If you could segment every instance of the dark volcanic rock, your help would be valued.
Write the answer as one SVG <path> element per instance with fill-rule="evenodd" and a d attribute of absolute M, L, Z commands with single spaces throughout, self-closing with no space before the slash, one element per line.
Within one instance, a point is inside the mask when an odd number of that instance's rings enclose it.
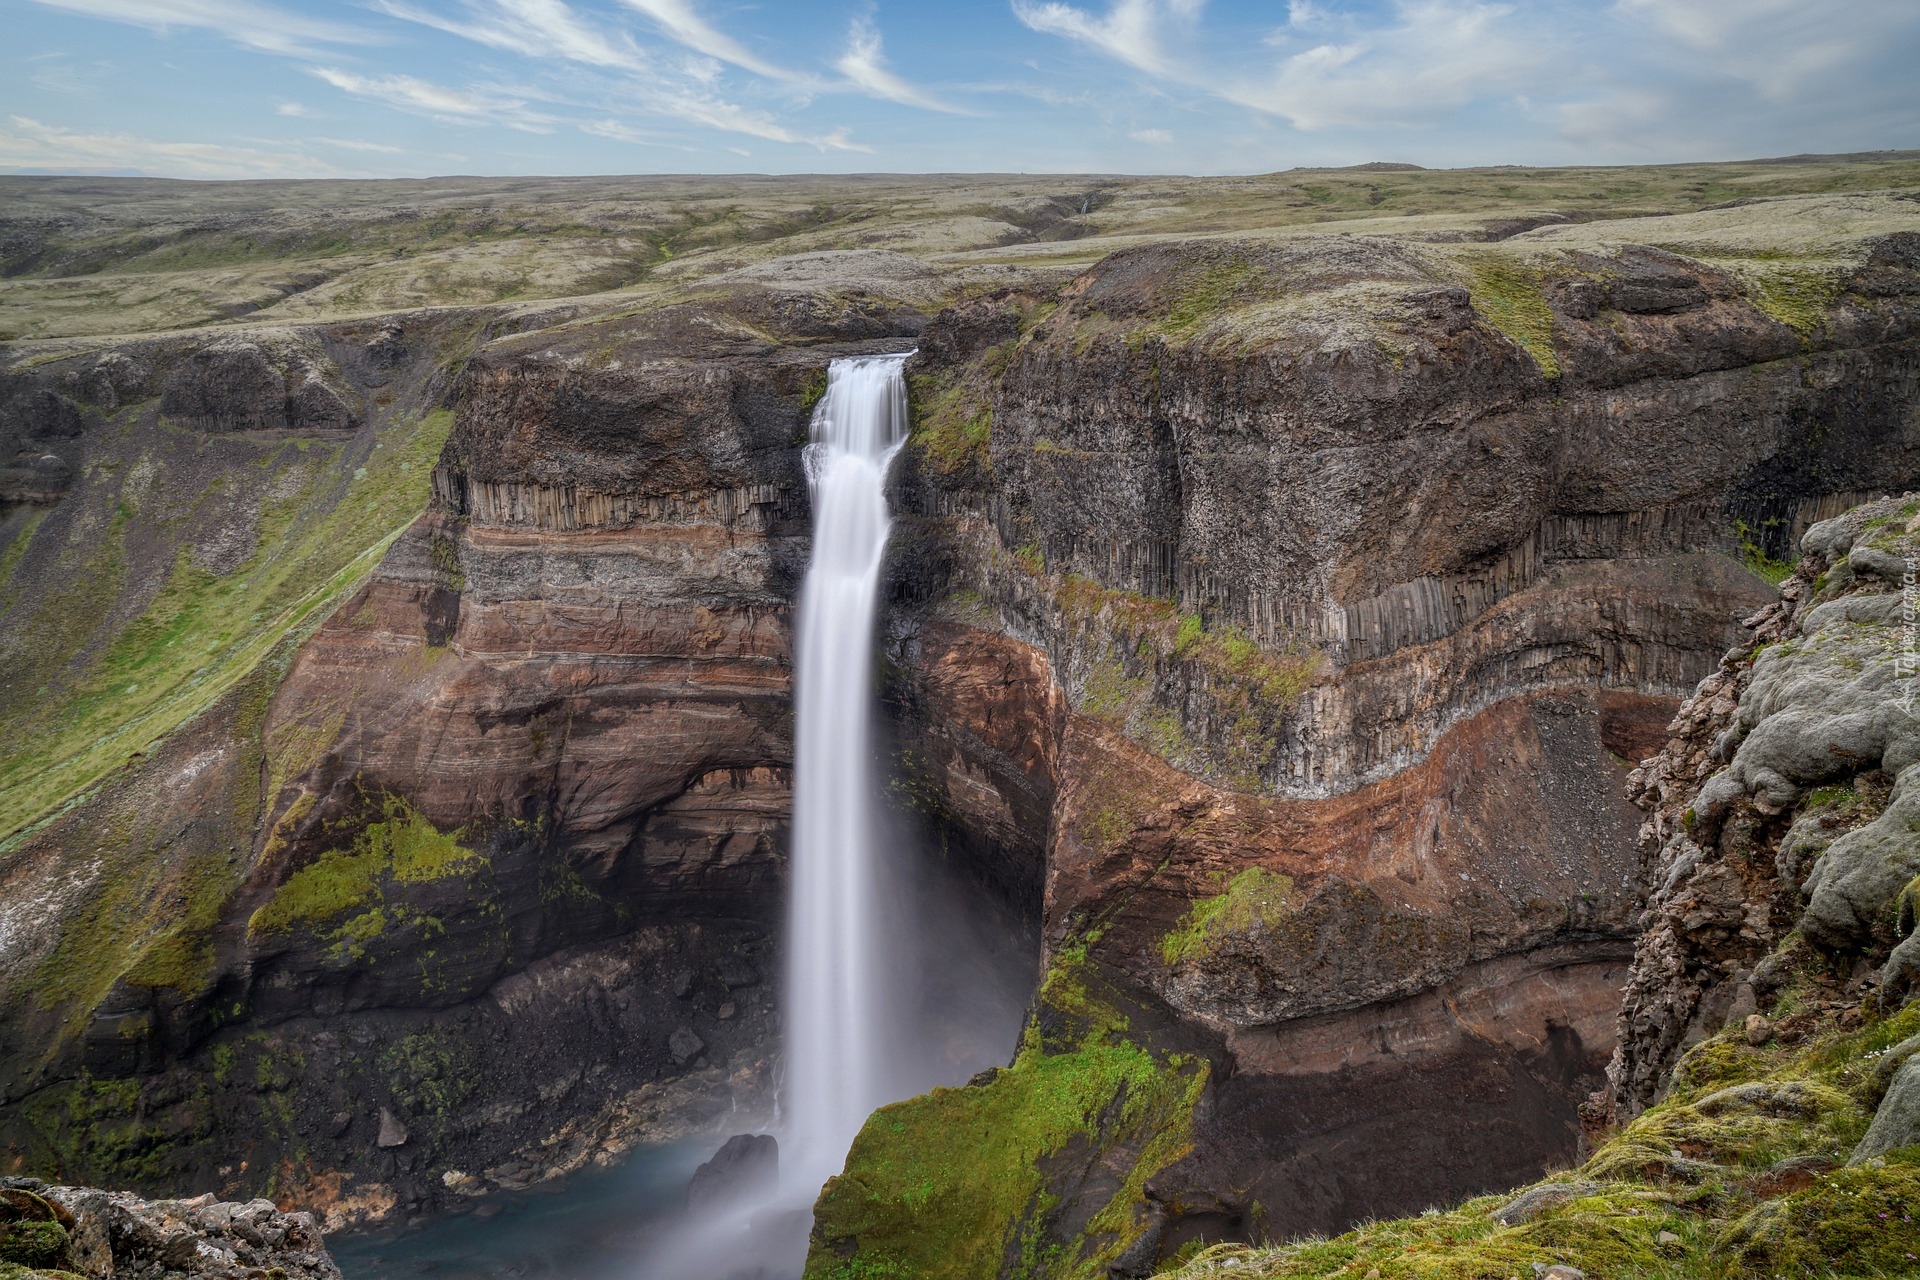
<path fill-rule="evenodd" d="M 328 385 L 319 371 L 299 358 L 290 369 L 273 359 L 263 346 L 240 339 L 229 339 L 199 350 L 173 370 L 162 385 L 160 409 L 165 414 L 197 430 L 213 432 L 283 429 L 302 431 L 341 431 L 356 428 L 359 420 L 337 391 Z"/>
<path fill-rule="evenodd" d="M 713 1214 L 754 1201 L 771 1193 L 778 1185 L 778 1143 L 771 1134 L 731 1136 L 713 1157 L 696 1169 L 687 1189 L 687 1207 L 693 1214 Z"/>

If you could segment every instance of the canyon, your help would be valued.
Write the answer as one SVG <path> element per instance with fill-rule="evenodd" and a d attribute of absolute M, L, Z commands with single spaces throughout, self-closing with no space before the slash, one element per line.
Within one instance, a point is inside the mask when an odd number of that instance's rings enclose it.
<path fill-rule="evenodd" d="M 0 711 L 13 744 L 0 759 L 0 1172 L 163 1194 L 266 1197 L 335 1229 L 455 1211 L 671 1140 L 761 1128 L 777 1103 L 783 896 L 793 764 L 792 625 L 810 525 L 801 449 L 832 358 L 906 352 L 913 430 L 894 466 L 878 672 L 887 791 L 932 883 L 972 903 L 990 958 L 921 975 L 930 1008 L 971 1027 L 983 992 L 1032 991 L 1025 1027 L 980 1062 L 954 1048 L 944 1088 L 877 1112 L 817 1204 L 808 1275 L 1150 1274 L 1206 1245 L 1312 1236 L 1520 1185 L 1586 1157 L 1593 1136 L 1653 1103 L 1679 1052 L 1716 1032 L 1779 928 L 1732 946 L 1733 968 L 1686 994 L 1643 953 L 1672 897 L 1673 854 L 1649 849 L 1638 803 L 1682 704 L 1746 647 L 1808 531 L 1867 500 L 1920 486 L 1920 206 L 1898 173 L 1814 165 L 1704 174 L 1752 194 L 1647 208 L 1484 207 L 1298 222 L 1288 200 L 1194 183 L 1188 221 L 1152 226 L 1153 184 L 929 180 L 937 216 L 851 190 L 875 215 L 707 234 L 697 201 L 656 220 L 680 238 L 609 291 L 382 306 L 312 288 L 203 327 L 115 335 L 90 320 L 8 343 L 0 393 Z M 64 218 L 12 273 L 48 292 L 61 253 L 120 233 Z M 1338 172 L 1326 178 L 1443 203 L 1417 176 Z"/>

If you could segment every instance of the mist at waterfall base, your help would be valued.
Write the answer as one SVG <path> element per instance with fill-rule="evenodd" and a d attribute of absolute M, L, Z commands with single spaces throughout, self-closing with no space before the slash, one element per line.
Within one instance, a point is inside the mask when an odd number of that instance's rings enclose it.
<path fill-rule="evenodd" d="M 835 359 L 813 419 L 806 465 L 813 506 L 813 542 L 796 624 L 794 803 L 784 957 L 778 1189 L 679 1226 L 640 1260 L 638 1280 L 793 1280 L 803 1269 L 814 1201 L 824 1181 L 840 1171 L 853 1138 L 875 1108 L 1004 1063 L 1011 1057 L 1032 979 L 1031 954 L 1006 942 L 1020 931 L 953 868 L 942 864 L 903 816 L 884 804 L 875 693 L 877 621 L 888 531 L 887 474 L 906 437 L 905 355 Z"/>

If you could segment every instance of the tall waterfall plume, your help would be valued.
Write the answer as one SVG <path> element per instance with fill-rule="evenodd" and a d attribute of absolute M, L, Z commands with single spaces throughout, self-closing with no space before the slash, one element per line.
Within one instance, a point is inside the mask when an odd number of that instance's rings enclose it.
<path fill-rule="evenodd" d="M 887 469 L 906 433 L 904 355 L 838 359 L 830 365 L 828 389 L 815 410 L 806 461 L 814 508 L 813 552 L 800 598 L 796 653 L 797 719 L 785 1014 L 787 1143 L 784 1161 L 795 1179 L 817 1185 L 836 1170 L 866 1115 L 888 1099 L 885 1068 L 894 1055 L 885 986 L 888 967 L 871 736 L 874 637 L 878 589 L 890 523 L 884 491 Z"/>

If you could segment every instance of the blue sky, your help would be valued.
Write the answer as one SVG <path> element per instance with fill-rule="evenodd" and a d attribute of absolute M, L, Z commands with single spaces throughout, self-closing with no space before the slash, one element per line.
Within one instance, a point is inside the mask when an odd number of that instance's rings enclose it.
<path fill-rule="evenodd" d="M 1920 146 L 1920 0 L 1366 0 L 761 0 L 357 0 L 0 0 L 0 171 L 133 172 L 200 178 L 679 172 L 983 171 L 1244 173 L 1381 159 L 1437 166 L 1691 160 Z"/>

